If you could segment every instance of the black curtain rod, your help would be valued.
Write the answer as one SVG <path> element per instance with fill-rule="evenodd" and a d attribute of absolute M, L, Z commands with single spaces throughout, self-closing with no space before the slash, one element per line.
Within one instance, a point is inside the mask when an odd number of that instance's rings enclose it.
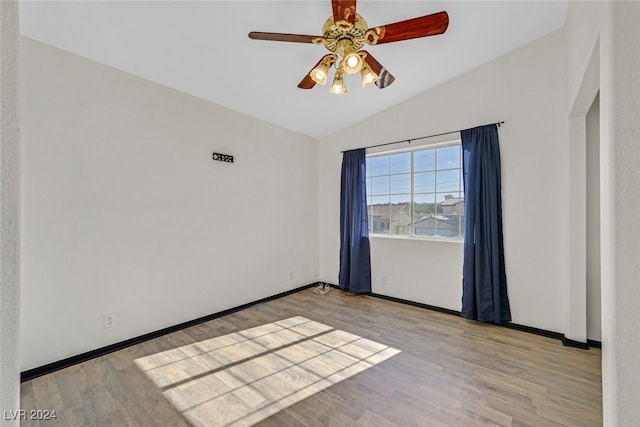
<path fill-rule="evenodd" d="M 423 139 L 441 136 L 458 132 L 459 132 L 463 129 L 459 130 L 430 135 L 414 138 L 397 141 L 368 146 L 364 147 L 360 147 L 366 149 L 384 146 L 397 144 L 401 143 L 405 143 L 405 142 L 410 144 L 411 142 Z M 499 127 L 506 122 L 501 121 L 499 122 L 491 123 L 486 125 L 496 124 Z M 340 152 L 343 153 L 351 150 L 346 150 Z"/>

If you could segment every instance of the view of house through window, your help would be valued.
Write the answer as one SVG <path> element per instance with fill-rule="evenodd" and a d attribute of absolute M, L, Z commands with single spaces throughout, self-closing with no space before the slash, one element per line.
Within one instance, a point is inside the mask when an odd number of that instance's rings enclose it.
<path fill-rule="evenodd" d="M 395 153 L 372 154 L 367 156 L 367 197 L 369 230 L 370 234 L 440 237 L 459 239 L 463 237 L 464 199 L 462 172 L 461 146 L 459 140 L 446 145 L 433 148 L 424 148 Z"/>

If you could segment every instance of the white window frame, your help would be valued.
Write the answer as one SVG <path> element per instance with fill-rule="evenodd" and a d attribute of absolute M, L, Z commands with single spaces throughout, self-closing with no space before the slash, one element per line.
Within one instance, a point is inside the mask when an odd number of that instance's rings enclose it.
<path fill-rule="evenodd" d="M 450 146 L 459 146 L 461 152 L 459 169 L 463 174 L 461 138 L 454 138 L 441 142 L 418 146 L 390 150 L 370 152 L 367 150 L 366 156 L 367 160 L 371 158 L 387 156 L 407 152 L 411 152 L 410 169 L 410 199 L 409 206 L 410 210 L 411 224 L 414 222 L 414 198 L 415 194 L 414 187 L 414 176 L 415 172 L 414 167 L 414 153 L 420 151 L 435 150 Z M 460 237 L 418 235 L 414 233 L 414 226 L 409 227 L 409 234 L 376 233 L 372 231 L 372 226 L 369 224 L 369 237 L 380 238 L 429 240 L 440 242 L 445 242 L 462 243 L 464 240 L 464 224 L 460 224 Z M 437 188 L 437 171 L 443 169 L 438 169 L 436 156 L 436 165 L 434 171 L 436 178 L 434 192 Z M 459 194 L 464 198 L 464 184 L 461 180 Z M 367 206 L 369 206 L 369 197 L 374 196 L 367 193 Z M 367 211 L 368 221 L 372 218 Z M 367 175 L 367 180 L 372 178 L 372 175 Z M 462 212 L 459 217 L 464 218 L 464 212 Z M 392 195 L 390 187 L 388 195 Z M 389 176 L 395 175 L 390 171 Z M 389 224 L 389 231 L 391 228 L 391 224 Z"/>

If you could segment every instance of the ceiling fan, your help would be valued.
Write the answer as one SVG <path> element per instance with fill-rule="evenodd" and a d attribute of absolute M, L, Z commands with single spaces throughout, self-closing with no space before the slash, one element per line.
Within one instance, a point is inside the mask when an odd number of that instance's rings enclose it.
<path fill-rule="evenodd" d="M 332 53 L 323 56 L 297 86 L 302 89 L 311 89 L 317 84 L 323 85 L 327 82 L 329 68 L 335 64 L 337 70 L 329 92 L 342 95 L 347 92 L 344 82 L 344 74 L 361 73 L 363 87 L 375 85 L 382 89 L 392 84 L 395 79 L 371 54 L 361 48 L 366 44 L 375 45 L 442 34 L 446 31 L 449 21 L 448 15 L 446 11 L 375 27 L 369 28 L 363 17 L 356 13 L 356 0 L 331 0 L 333 15 L 328 18 L 322 28 L 322 36 L 264 32 L 249 32 L 249 38 L 259 40 L 307 43 L 322 45 Z"/>

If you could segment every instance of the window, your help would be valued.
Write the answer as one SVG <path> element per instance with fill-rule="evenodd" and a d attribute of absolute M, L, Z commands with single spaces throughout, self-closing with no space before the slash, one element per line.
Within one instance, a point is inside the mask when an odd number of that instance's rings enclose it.
<path fill-rule="evenodd" d="M 464 233 L 464 198 L 462 174 L 461 145 L 457 142 L 432 148 L 424 148 L 395 153 L 372 154 L 367 156 L 367 197 L 369 230 L 370 234 L 413 236 L 424 236 L 461 239 Z"/>

